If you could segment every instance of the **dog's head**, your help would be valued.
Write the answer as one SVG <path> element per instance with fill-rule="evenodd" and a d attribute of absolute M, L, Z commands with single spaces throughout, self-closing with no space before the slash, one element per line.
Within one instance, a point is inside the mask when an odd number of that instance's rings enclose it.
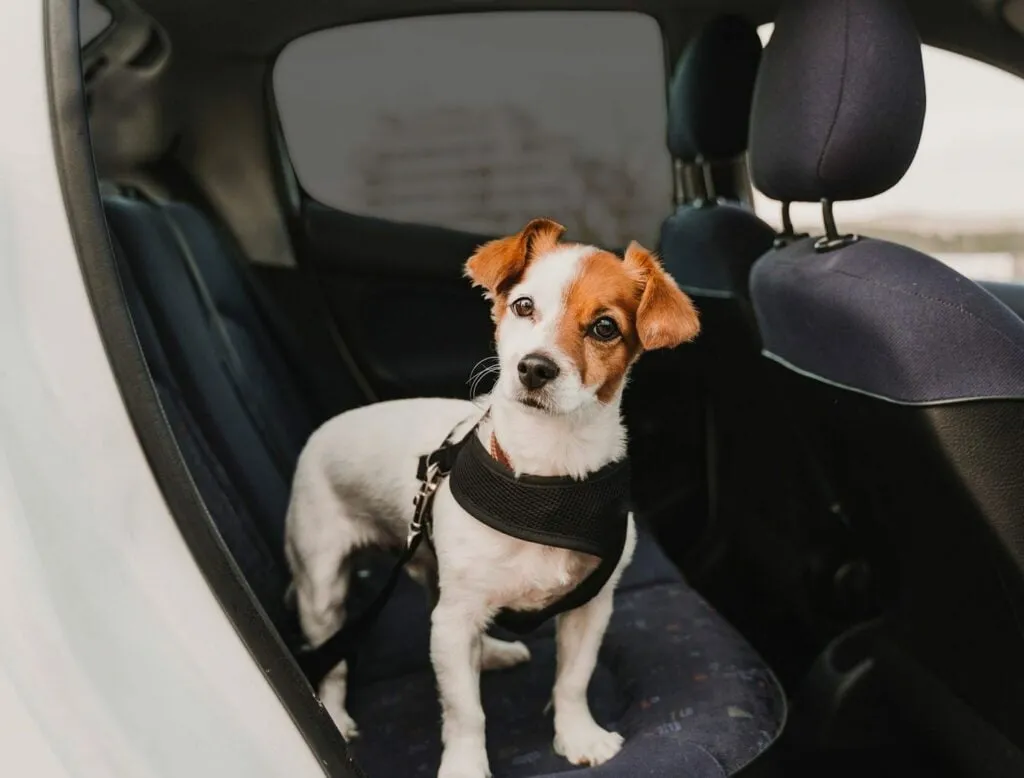
<path fill-rule="evenodd" d="M 643 351 L 672 347 L 693 339 L 699 331 L 698 315 L 692 303 L 651 253 L 633 241 L 622 258 L 592 246 L 559 242 L 565 228 L 549 219 L 534 219 L 517 234 L 482 245 L 466 264 L 466 273 L 492 303 L 500 370 L 496 391 L 502 398 L 558 415 L 579 411 L 594 403 L 608 403 L 618 398 L 630 367 Z"/>

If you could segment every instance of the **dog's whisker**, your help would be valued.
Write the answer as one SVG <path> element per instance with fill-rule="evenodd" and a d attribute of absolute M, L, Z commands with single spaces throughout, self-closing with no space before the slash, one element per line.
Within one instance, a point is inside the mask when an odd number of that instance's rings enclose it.
<path fill-rule="evenodd" d="M 482 371 L 482 374 L 486 374 L 486 371 L 497 367 L 498 363 L 498 356 L 490 356 L 479 360 L 472 368 L 467 379 L 466 383 L 471 383 L 477 376 L 479 371 Z"/>
<path fill-rule="evenodd" d="M 483 380 L 490 375 L 496 374 L 500 372 L 500 366 L 496 364 L 479 371 L 473 378 L 470 387 L 470 396 L 471 398 L 475 397 L 478 389 Z"/>
<path fill-rule="evenodd" d="M 481 359 L 476 363 L 475 363 L 471 371 L 472 372 L 484 365 L 490 362 L 497 362 L 498 358 L 495 354 Z"/>
<path fill-rule="evenodd" d="M 467 383 L 471 382 L 481 375 L 485 375 L 499 368 L 498 362 L 495 362 L 491 364 L 483 364 L 479 363 L 470 374 Z"/>

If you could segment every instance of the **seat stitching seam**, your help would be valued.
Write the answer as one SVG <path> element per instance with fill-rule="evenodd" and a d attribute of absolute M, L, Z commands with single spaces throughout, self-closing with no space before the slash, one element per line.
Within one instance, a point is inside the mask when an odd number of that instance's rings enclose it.
<path fill-rule="evenodd" d="M 844 38 L 843 45 L 844 49 L 842 69 L 840 76 L 839 89 L 836 105 L 826 138 L 821 150 L 816 167 L 816 175 L 820 182 L 822 175 L 822 170 L 839 116 L 842 108 L 846 82 L 847 68 L 849 60 L 849 0 L 844 7 Z"/>
<path fill-rule="evenodd" d="M 990 323 L 966 308 L 958 306 L 949 301 L 927 295 L 915 293 L 846 271 L 836 269 L 831 272 L 864 282 L 886 290 L 896 292 L 903 295 L 933 302 L 958 312 L 964 314 L 1003 340 L 1019 353 L 1024 354 L 1024 346 L 1019 345 Z"/>

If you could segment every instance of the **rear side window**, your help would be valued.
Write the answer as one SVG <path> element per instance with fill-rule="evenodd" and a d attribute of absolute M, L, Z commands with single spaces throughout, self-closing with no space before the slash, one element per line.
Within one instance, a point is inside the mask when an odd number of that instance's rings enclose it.
<path fill-rule="evenodd" d="M 908 173 L 892 190 L 867 200 L 835 205 L 838 227 L 844 232 L 857 232 L 906 244 L 942 260 L 965 275 L 983 281 L 1024 281 L 1024 137 L 1024 80 L 992 66 L 958 54 L 926 45 L 922 47 L 927 94 L 926 118 L 919 150 Z M 792 206 L 795 225 L 813 233 L 821 233 L 820 207 L 800 204 Z M 755 200 L 760 216 L 780 227 L 779 205 L 757 193 Z M 770 37 L 771 24 L 761 29 L 763 41 Z"/>
<path fill-rule="evenodd" d="M 112 20 L 112 13 L 97 0 L 80 0 L 79 9 L 79 25 L 80 45 L 84 47 L 94 39 L 108 27 Z"/>
<path fill-rule="evenodd" d="M 631 12 L 539 12 L 480 13 L 416 18 L 369 23 L 318 32 L 294 41 L 283 51 L 275 67 L 273 85 L 285 139 L 300 184 L 308 194 L 326 205 L 352 213 L 491 234 L 510 233 L 538 215 L 556 219 L 568 228 L 568 237 L 618 248 L 633 238 L 652 245 L 671 203 L 672 167 L 666 146 L 665 65 L 660 29 L 652 18 Z"/>

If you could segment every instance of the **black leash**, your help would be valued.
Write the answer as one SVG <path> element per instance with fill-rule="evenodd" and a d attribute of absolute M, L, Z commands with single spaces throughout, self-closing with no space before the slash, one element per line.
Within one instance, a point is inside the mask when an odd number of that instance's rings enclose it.
<path fill-rule="evenodd" d="M 358 642 L 377 619 L 392 595 L 404 568 L 413 559 L 425 536 L 432 543 L 432 508 L 437 488 L 450 473 L 464 444 L 476 431 L 476 425 L 458 443 L 452 439 L 458 426 L 448 435 L 441 447 L 419 459 L 417 478 L 422 484 L 414 499 L 414 513 L 404 550 L 392 568 L 386 583 L 367 607 L 319 646 L 300 650 L 295 659 L 315 690 L 333 668 L 345 659 L 354 657 Z"/>

